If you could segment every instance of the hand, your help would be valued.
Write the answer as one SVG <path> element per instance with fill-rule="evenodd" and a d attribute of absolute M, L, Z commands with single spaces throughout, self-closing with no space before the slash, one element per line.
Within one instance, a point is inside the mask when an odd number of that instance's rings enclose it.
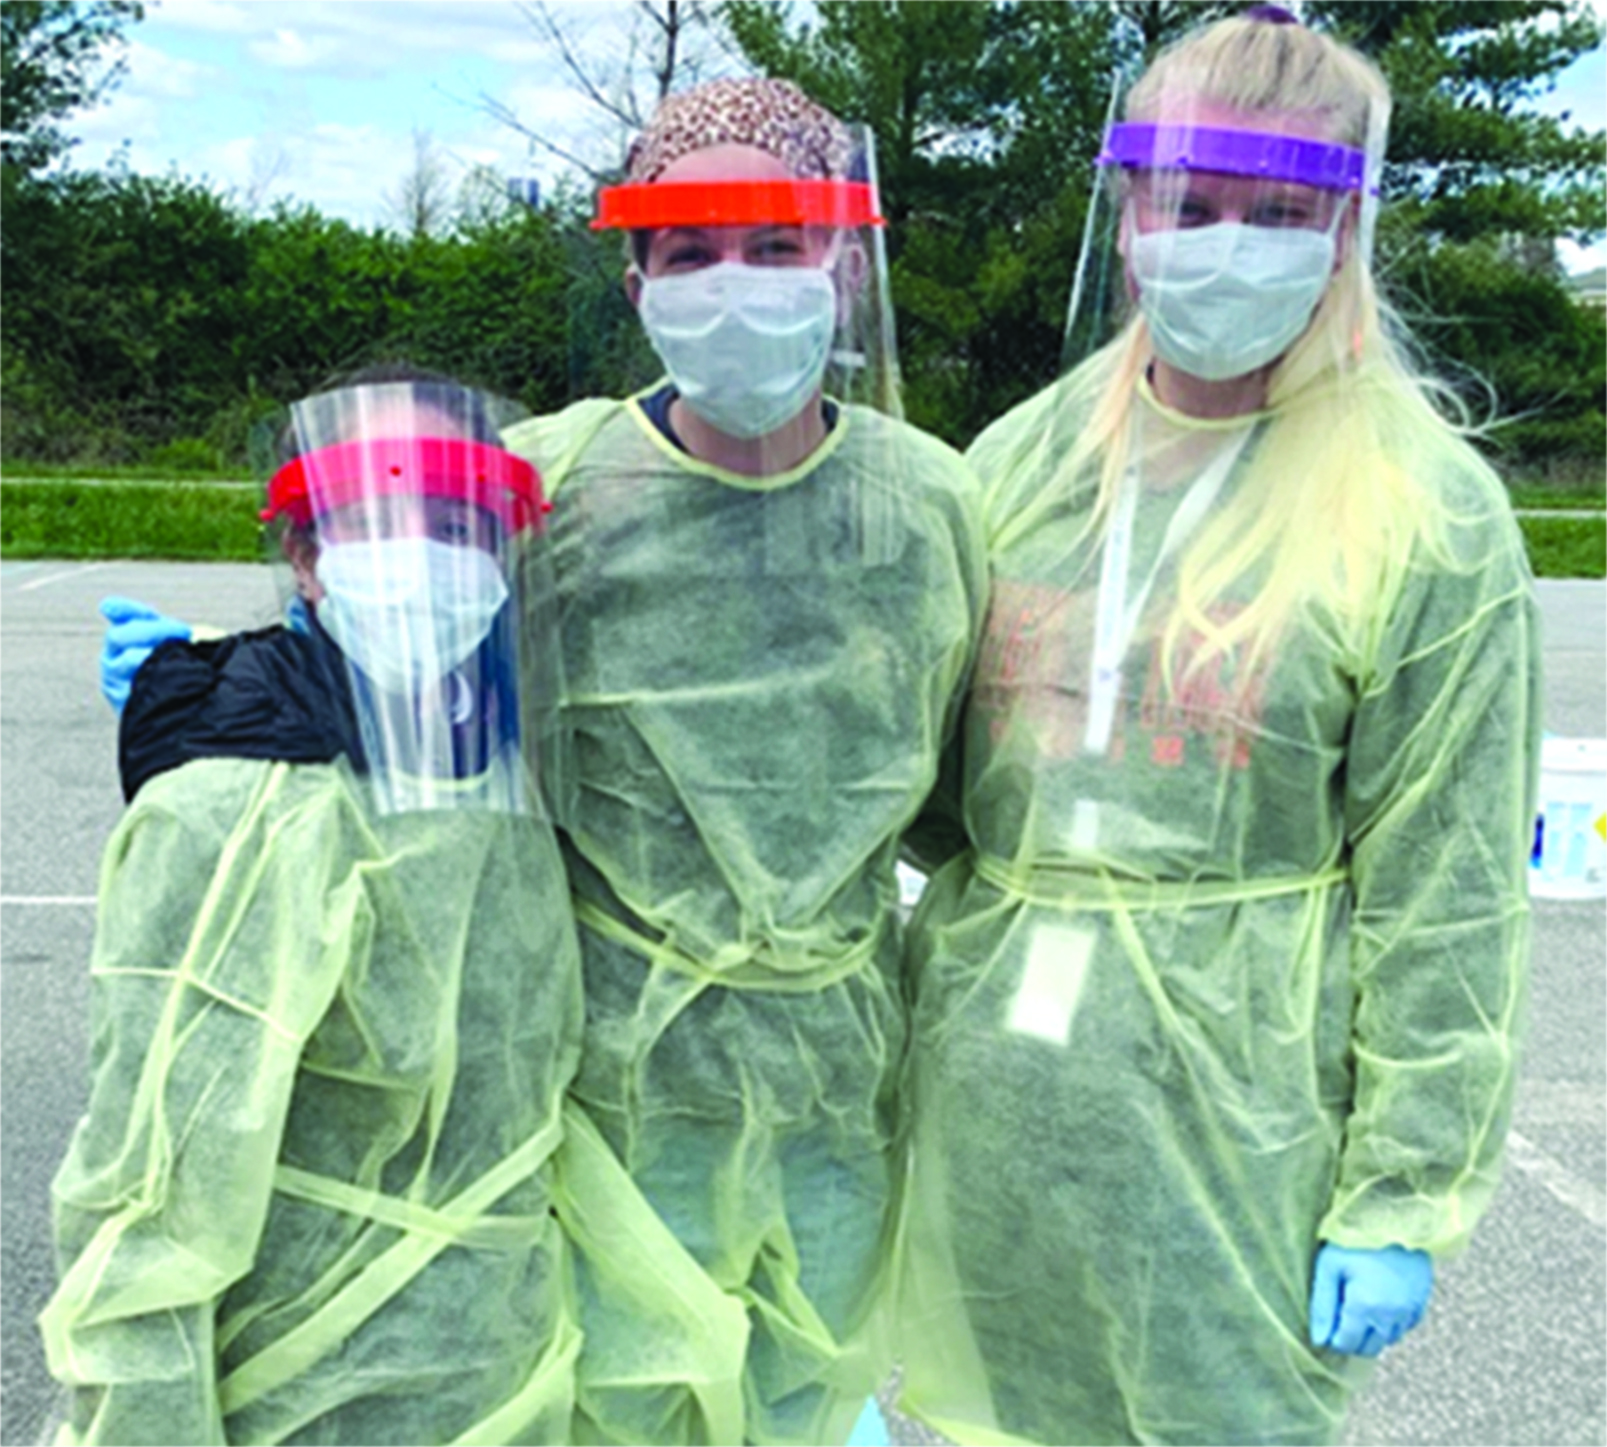
<path fill-rule="evenodd" d="M 107 597 L 101 601 L 99 611 L 108 622 L 100 658 L 100 688 L 103 696 L 114 711 L 120 713 L 127 701 L 135 674 L 157 645 L 170 639 L 189 640 L 193 632 L 188 624 L 166 616 L 138 601 L 119 597 Z"/>
<path fill-rule="evenodd" d="M 1350 1249 L 1323 1242 L 1316 1255 L 1310 1301 L 1309 1330 L 1312 1345 L 1350 1354 L 1374 1358 L 1414 1328 L 1424 1316 L 1433 1285 L 1433 1259 L 1425 1252 L 1394 1245 L 1377 1249 Z"/>

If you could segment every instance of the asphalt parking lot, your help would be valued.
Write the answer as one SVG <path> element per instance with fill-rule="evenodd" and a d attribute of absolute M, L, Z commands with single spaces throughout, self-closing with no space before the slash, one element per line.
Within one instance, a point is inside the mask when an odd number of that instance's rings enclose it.
<path fill-rule="evenodd" d="M 52 1289 L 48 1185 L 84 1101 L 87 1081 L 87 972 L 100 851 L 121 810 L 115 759 L 115 720 L 96 692 L 100 596 L 127 592 L 183 617 L 231 628 L 258 626 L 277 617 L 278 603 L 270 570 L 256 565 L 31 562 L 0 564 L 0 1124 L 0 1209 L 4 1210 L 0 1292 L 0 1443 L 39 1442 L 55 1406 L 33 1320 Z M 1354 1412 L 1346 1440 L 1359 1444 L 1607 1444 L 1607 918 L 1601 902 L 1538 901 L 1535 914 L 1532 1002 L 1508 1167 L 1499 1195 L 1465 1257 L 1444 1267 L 1426 1326 L 1382 1361 L 1373 1387 Z M 1547 581 L 1539 586 L 1546 626 L 1546 728 L 1569 738 L 1607 735 L 1607 584 Z"/>

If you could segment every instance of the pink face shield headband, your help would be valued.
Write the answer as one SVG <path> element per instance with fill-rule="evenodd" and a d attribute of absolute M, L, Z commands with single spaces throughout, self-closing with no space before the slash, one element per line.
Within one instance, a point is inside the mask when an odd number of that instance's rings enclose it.
<path fill-rule="evenodd" d="M 463 438 L 419 437 L 381 437 L 346 441 L 304 453 L 279 468 L 269 483 L 267 505 L 259 515 L 265 523 L 283 515 L 299 526 L 309 526 L 315 516 L 376 496 L 441 497 L 468 502 L 496 516 L 510 535 L 538 525 L 541 514 L 551 506 L 543 498 L 538 475 L 530 463 L 494 445 Z"/>

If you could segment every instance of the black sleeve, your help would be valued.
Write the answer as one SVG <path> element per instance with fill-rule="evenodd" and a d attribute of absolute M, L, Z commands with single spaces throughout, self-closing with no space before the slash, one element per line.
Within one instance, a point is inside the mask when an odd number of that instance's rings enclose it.
<path fill-rule="evenodd" d="M 362 767 L 347 669 L 337 649 L 323 635 L 297 633 L 278 626 L 205 642 L 169 641 L 159 646 L 137 672 L 119 729 L 119 767 L 125 800 L 131 802 L 146 781 L 158 774 L 199 758 L 232 757 L 304 763 L 329 762 L 343 754 Z"/>

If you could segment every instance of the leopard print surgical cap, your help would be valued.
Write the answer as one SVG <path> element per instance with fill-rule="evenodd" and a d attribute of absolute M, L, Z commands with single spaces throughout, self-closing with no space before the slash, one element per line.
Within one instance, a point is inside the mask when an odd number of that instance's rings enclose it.
<path fill-rule="evenodd" d="M 720 144 L 740 144 L 756 147 L 777 158 L 798 179 L 842 180 L 847 177 L 853 148 L 848 130 L 837 118 L 807 97 L 794 83 L 776 79 L 716 80 L 664 98 L 647 129 L 632 144 L 627 159 L 627 181 L 633 183 L 651 182 L 668 166 L 687 154 Z"/>

